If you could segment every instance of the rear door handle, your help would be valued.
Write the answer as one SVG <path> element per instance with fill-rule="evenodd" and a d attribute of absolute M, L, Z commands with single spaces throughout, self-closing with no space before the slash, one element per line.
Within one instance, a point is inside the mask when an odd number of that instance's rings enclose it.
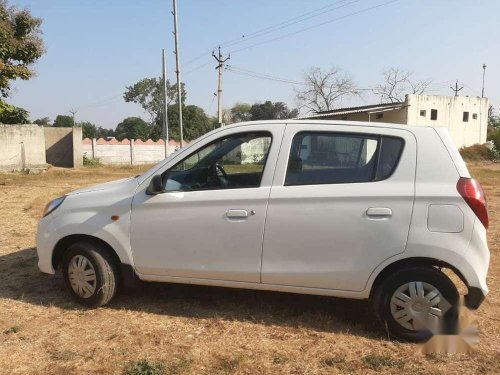
<path fill-rule="evenodd" d="M 248 212 L 247 210 L 239 209 L 230 209 L 226 211 L 226 217 L 234 219 L 243 219 L 248 217 Z"/>
<path fill-rule="evenodd" d="M 391 217 L 392 215 L 392 211 L 390 208 L 378 207 L 371 207 L 367 209 L 366 214 L 369 217 L 380 218 L 387 217 Z"/>

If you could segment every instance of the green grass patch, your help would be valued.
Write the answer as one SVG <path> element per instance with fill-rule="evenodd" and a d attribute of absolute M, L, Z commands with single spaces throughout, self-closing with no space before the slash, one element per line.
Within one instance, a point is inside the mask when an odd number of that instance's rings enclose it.
<path fill-rule="evenodd" d="M 124 375 L 162 375 L 166 374 L 166 368 L 164 364 L 160 362 L 151 362 L 145 359 L 141 359 L 143 360 L 136 361 L 129 364 L 125 370 Z"/>
<path fill-rule="evenodd" d="M 22 330 L 22 326 L 18 325 L 15 325 L 4 331 L 4 334 L 14 334 L 20 332 Z"/>
<path fill-rule="evenodd" d="M 369 368 L 373 370 L 378 371 L 385 367 L 398 368 L 404 368 L 404 361 L 393 358 L 389 356 L 373 354 L 371 354 L 362 358 L 362 362 Z"/>

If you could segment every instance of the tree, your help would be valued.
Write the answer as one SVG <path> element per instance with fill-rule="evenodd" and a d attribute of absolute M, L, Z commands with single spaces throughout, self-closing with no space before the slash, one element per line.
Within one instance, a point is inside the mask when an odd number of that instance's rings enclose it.
<path fill-rule="evenodd" d="M 289 110 L 286 104 L 282 102 L 275 102 L 267 101 L 263 103 L 257 103 L 251 106 L 249 113 L 252 121 L 261 120 L 284 119 L 294 118 L 298 116 L 298 109 Z"/>
<path fill-rule="evenodd" d="M 30 67 L 34 62 L 40 58 L 45 51 L 41 37 L 41 32 L 40 27 L 43 20 L 32 16 L 29 10 L 20 10 L 14 7 L 9 7 L 6 0 L 0 0 L 0 94 L 4 97 L 8 97 L 11 89 L 10 85 L 10 81 L 18 79 L 27 80 L 34 75 L 34 70 Z"/>
<path fill-rule="evenodd" d="M 183 136 L 185 140 L 193 140 L 214 129 L 215 128 L 214 123 L 206 114 L 202 108 L 194 105 L 183 106 Z M 168 107 L 169 138 L 179 140 L 180 138 L 179 134 L 178 111 L 178 105 L 172 105 Z M 157 134 L 161 135 L 161 126 L 156 123 Z"/>
<path fill-rule="evenodd" d="M 115 135 L 118 140 L 123 140 L 124 138 L 131 139 L 140 139 L 145 141 L 149 138 L 150 130 L 150 125 L 142 119 L 138 117 L 128 117 L 118 124 L 115 130 Z"/>
<path fill-rule="evenodd" d="M 100 127 L 101 126 L 97 127 L 96 125 L 89 122 L 81 122 L 76 125 L 82 127 L 83 138 L 103 138 L 110 137 L 114 136 L 114 130 L 112 129 L 108 129 Z"/>
<path fill-rule="evenodd" d="M 33 123 L 38 125 L 46 127 L 51 126 L 50 122 L 50 118 L 48 117 L 44 117 L 42 118 L 36 119 Z"/>
<path fill-rule="evenodd" d="M 324 71 L 317 67 L 314 67 L 304 74 L 305 87 L 296 91 L 296 98 L 299 103 L 301 108 L 305 108 L 308 112 L 317 112 L 328 111 L 334 109 L 342 98 L 360 94 L 352 77 L 347 74 L 342 72 L 340 68 L 334 67 L 327 71 Z"/>
<path fill-rule="evenodd" d="M 128 86 L 123 96 L 126 102 L 132 102 L 138 104 L 149 114 L 151 123 L 162 116 L 163 101 L 162 78 L 145 78 L 130 86 Z M 176 86 L 167 80 L 167 99 L 168 105 L 173 104 L 177 98 L 177 91 Z M 184 103 L 186 96 L 186 92 L 183 82 L 181 85 L 181 94 L 182 100 Z"/>
<path fill-rule="evenodd" d="M 53 127 L 72 127 L 75 125 L 73 117 L 68 115 L 57 115 L 55 120 L 53 124 Z"/>
<path fill-rule="evenodd" d="M 496 115 L 494 109 L 494 108 L 491 104 L 488 110 L 488 128 L 492 128 L 496 130 L 500 130 L 500 116 Z"/>
<path fill-rule="evenodd" d="M 414 94 L 421 94 L 425 93 L 432 82 L 431 80 L 412 81 L 411 79 L 412 73 L 406 70 L 396 67 L 391 67 L 383 72 L 384 81 L 380 84 L 376 85 L 373 91 L 375 94 L 380 96 L 382 102 L 388 102 L 392 103 L 397 102 L 401 102 L 404 100 L 404 96 L 409 93 Z"/>
<path fill-rule="evenodd" d="M 229 114 L 228 122 L 235 123 L 247 121 L 250 121 L 252 116 L 251 115 L 250 111 L 252 107 L 250 104 L 244 103 L 237 103 L 230 109 Z"/>
<path fill-rule="evenodd" d="M 0 123 L 5 124 L 29 124 L 29 113 L 25 109 L 8 104 L 0 101 Z"/>
<path fill-rule="evenodd" d="M 488 122 L 487 141 L 493 141 L 495 148 L 496 152 L 500 154 L 500 116 L 496 116 L 493 106 L 490 106 L 488 110 Z"/>

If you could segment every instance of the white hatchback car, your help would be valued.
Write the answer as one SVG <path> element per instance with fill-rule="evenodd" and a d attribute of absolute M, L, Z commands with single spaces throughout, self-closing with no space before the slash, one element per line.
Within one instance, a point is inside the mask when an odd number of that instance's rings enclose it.
<path fill-rule="evenodd" d="M 451 269 L 467 285 L 466 306 L 477 309 L 488 292 L 486 281 L 489 259 L 486 237 L 488 218 L 485 196 L 479 183 L 473 179 L 445 129 L 390 124 L 331 121 L 284 120 L 242 123 L 214 130 L 169 157 L 140 176 L 77 190 L 48 204 L 38 227 L 37 247 L 40 271 L 52 274 L 60 267 L 69 291 L 78 302 L 88 306 L 102 306 L 112 299 L 120 285 L 126 285 L 136 278 L 146 281 L 184 283 L 270 290 L 372 300 L 378 317 L 398 337 L 417 340 L 426 338 L 458 303 L 459 295 L 454 284 L 440 269 Z"/>

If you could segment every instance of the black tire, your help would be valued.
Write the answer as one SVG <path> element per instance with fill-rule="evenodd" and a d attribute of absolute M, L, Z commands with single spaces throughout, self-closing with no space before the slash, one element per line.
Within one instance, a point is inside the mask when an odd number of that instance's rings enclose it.
<path fill-rule="evenodd" d="M 64 254 L 62 264 L 62 271 L 66 287 L 76 302 L 88 307 L 98 307 L 107 304 L 114 296 L 118 288 L 119 279 L 116 265 L 111 256 L 97 244 L 86 242 L 79 242 L 70 246 Z M 91 281 L 95 289 L 92 294 L 84 297 L 79 295 L 73 288 L 70 280 L 69 271 L 70 263 L 75 256 L 83 256 L 88 260 L 95 271 L 95 281 Z"/>
<path fill-rule="evenodd" d="M 455 285 L 446 275 L 439 270 L 433 267 L 408 267 L 397 271 L 389 276 L 379 284 L 373 296 L 373 303 L 376 315 L 384 327 L 387 328 L 389 335 L 406 341 L 421 342 L 426 341 L 431 338 L 434 333 L 427 329 L 415 331 L 406 328 L 396 321 L 391 312 L 391 298 L 398 288 L 407 283 L 414 282 L 423 282 L 431 285 L 438 289 L 441 295 L 449 304 L 442 318 L 442 328 L 439 334 L 456 334 L 458 313 L 459 294 Z"/>

